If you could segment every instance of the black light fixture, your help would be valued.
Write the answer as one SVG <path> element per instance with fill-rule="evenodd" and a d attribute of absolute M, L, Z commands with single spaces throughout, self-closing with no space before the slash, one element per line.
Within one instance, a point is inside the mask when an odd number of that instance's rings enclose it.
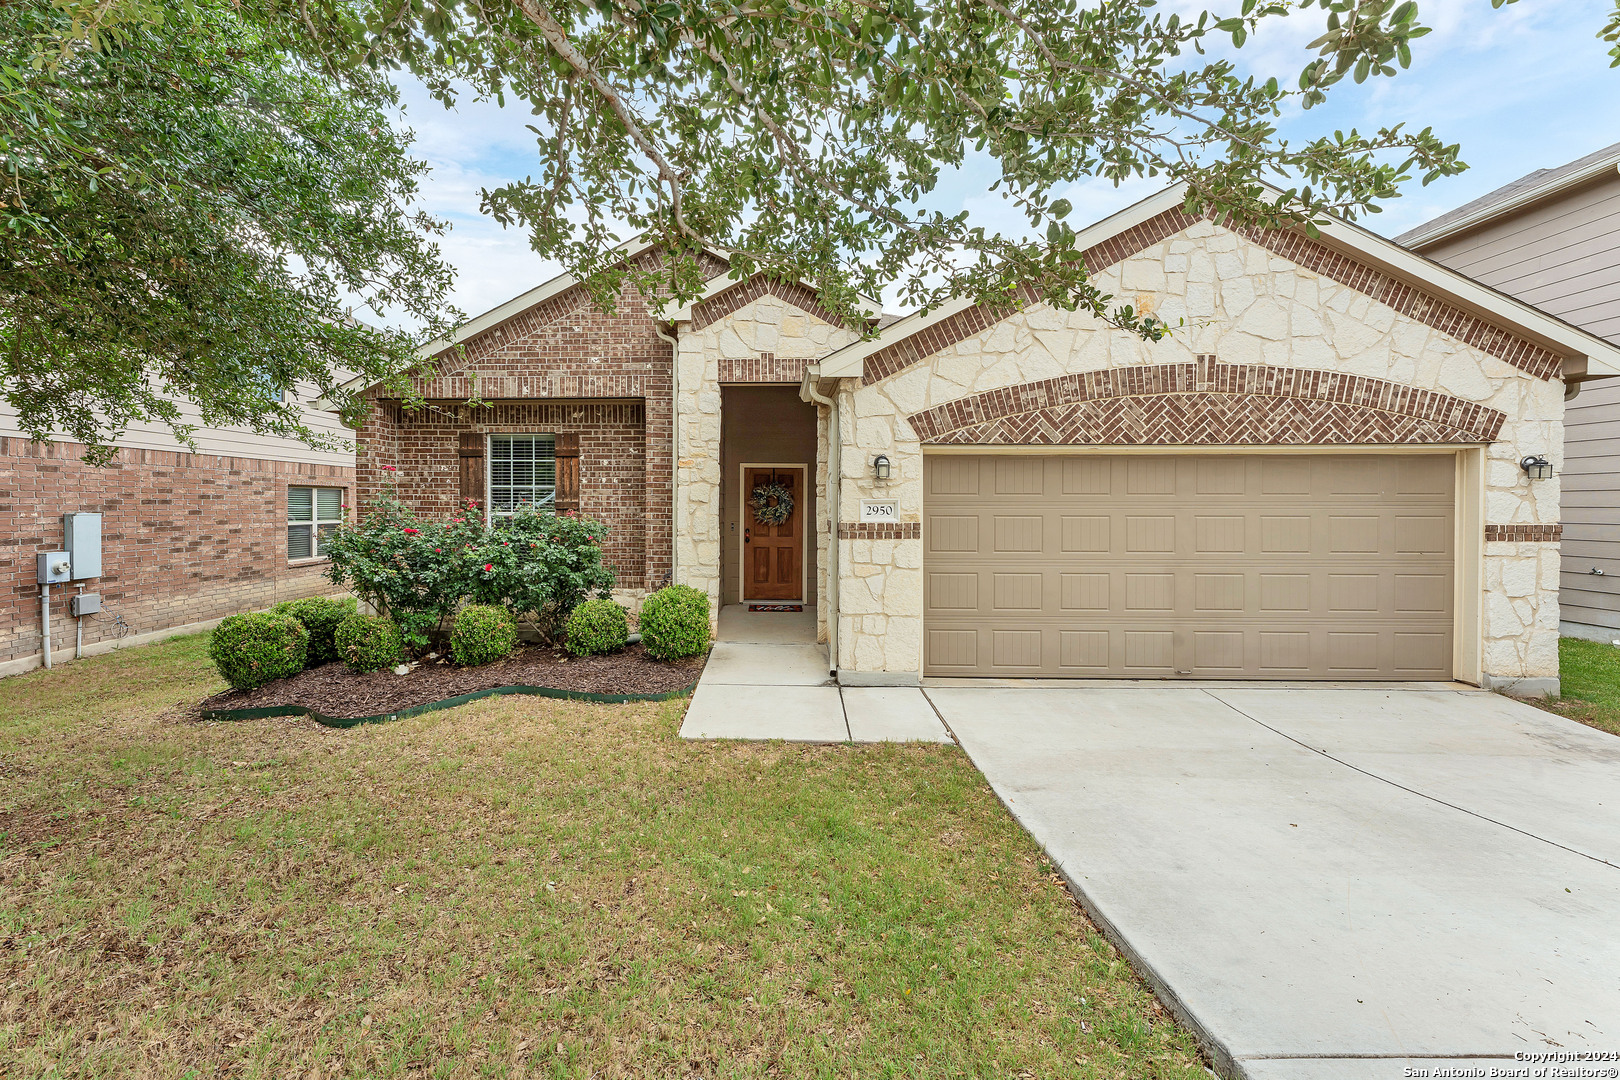
<path fill-rule="evenodd" d="M 875 479 L 881 481 L 886 481 L 890 479 L 892 470 L 890 461 L 886 455 L 880 454 L 874 458 L 873 465 Z"/>
<path fill-rule="evenodd" d="M 1543 480 L 1551 478 L 1553 474 L 1553 466 L 1545 457 L 1538 455 L 1531 455 L 1523 458 L 1520 463 L 1521 468 L 1530 480 Z"/>

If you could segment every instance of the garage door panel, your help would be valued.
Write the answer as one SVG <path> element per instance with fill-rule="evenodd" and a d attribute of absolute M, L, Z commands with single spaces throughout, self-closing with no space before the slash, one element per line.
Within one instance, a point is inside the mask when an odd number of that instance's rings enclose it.
<path fill-rule="evenodd" d="M 1453 592 L 1451 487 L 1456 470 L 1449 454 L 1411 463 L 1396 456 L 1322 457 L 1005 457 L 985 456 L 926 459 L 925 671 L 930 674 L 1209 676 L 1276 678 L 1449 678 Z M 943 481 L 932 470 L 938 460 L 952 462 Z"/>
<path fill-rule="evenodd" d="M 1112 494 L 1116 459 L 1106 458 L 1066 458 L 1062 459 L 1049 459 L 1057 462 L 1056 466 L 1059 478 L 1059 492 L 1069 496 L 1091 496 Z"/>

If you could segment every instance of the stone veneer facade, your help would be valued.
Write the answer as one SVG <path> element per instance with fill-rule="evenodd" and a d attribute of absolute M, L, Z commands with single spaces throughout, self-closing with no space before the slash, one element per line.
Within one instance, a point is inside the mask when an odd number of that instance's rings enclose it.
<path fill-rule="evenodd" d="M 717 614 L 721 587 L 721 387 L 724 382 L 798 383 L 805 365 L 859 339 L 858 333 L 832 324 L 807 289 L 748 281 L 693 309 L 691 321 L 678 327 L 678 353 L 676 487 L 676 579 L 706 592 Z M 827 543 L 831 521 L 825 484 L 826 424 L 824 415 L 818 417 L 817 505 L 818 595 L 824 596 Z"/>
<path fill-rule="evenodd" d="M 862 380 L 842 380 L 837 397 L 846 438 L 841 476 L 839 668 L 898 679 L 918 675 L 922 662 L 922 476 L 925 444 L 1210 445 L 1484 444 L 1482 667 L 1490 682 L 1557 679 L 1558 469 L 1562 462 L 1563 385 L 1542 349 L 1370 271 L 1361 277 L 1348 259 L 1329 260 L 1308 244 L 1293 253 L 1330 273 L 1304 267 L 1272 249 L 1291 250 L 1285 237 L 1249 237 L 1206 220 L 1181 219 L 1175 231 L 1136 248 L 1096 276 L 1103 291 L 1179 327 L 1169 339 L 1151 344 L 1082 314 L 1036 305 L 995 321 L 984 317 L 945 331 L 923 348 L 886 347 Z M 915 535 L 881 539 L 847 532 L 863 498 L 897 500 L 904 524 L 919 523 Z M 1534 452 L 1555 463 L 1555 479 L 1530 482 L 1517 463 Z M 894 474 L 886 484 L 872 479 L 868 463 L 879 452 L 890 457 Z"/>

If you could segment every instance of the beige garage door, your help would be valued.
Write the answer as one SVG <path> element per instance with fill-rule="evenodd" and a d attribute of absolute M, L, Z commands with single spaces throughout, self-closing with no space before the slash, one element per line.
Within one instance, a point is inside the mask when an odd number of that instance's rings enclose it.
<path fill-rule="evenodd" d="M 1356 679 L 1434 679 L 1452 676 L 1453 455 L 1225 455 L 1143 456 L 929 456 L 925 461 L 925 674 L 937 676 L 1095 676 Z"/>

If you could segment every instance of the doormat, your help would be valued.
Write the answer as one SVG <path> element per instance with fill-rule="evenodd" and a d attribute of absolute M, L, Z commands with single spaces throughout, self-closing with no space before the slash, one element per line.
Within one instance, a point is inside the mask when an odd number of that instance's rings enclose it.
<path fill-rule="evenodd" d="M 747 607 L 749 612 L 802 612 L 805 607 L 801 604 L 785 604 L 749 603 Z"/>

